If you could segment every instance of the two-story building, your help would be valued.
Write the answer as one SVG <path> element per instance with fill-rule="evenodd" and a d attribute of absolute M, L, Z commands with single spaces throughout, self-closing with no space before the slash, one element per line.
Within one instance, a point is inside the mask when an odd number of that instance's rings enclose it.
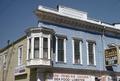
<path fill-rule="evenodd" d="M 10 44 L 4 48 L 0 50 L 0 81 L 55 81 L 120 81 L 120 28 L 120 24 L 118 23 L 114 24 L 110 24 L 106 23 L 93 19 L 89 18 L 86 12 L 81 11 L 63 6 L 58 6 L 57 9 L 54 9 L 42 6 L 38 6 L 38 8 L 35 12 L 39 20 L 38 21 L 38 27 L 31 27 L 26 30 L 26 35 L 20 38 L 14 42 Z"/>

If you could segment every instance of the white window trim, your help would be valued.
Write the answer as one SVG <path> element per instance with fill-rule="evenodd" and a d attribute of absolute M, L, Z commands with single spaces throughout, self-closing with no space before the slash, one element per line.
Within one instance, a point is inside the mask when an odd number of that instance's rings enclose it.
<path fill-rule="evenodd" d="M 93 44 L 93 48 L 94 56 L 93 55 L 94 59 L 94 64 L 92 65 L 96 65 L 96 55 L 95 50 L 96 46 L 94 42 Z M 89 61 L 89 57 L 88 53 L 89 55 L 88 50 L 88 41 L 86 42 L 87 52 L 87 65 L 90 65 Z"/>
<path fill-rule="evenodd" d="M 66 39 L 64 37 L 64 63 L 66 63 Z"/>
<path fill-rule="evenodd" d="M 75 62 L 74 57 L 75 59 L 74 54 L 74 39 L 72 39 L 72 48 L 73 54 L 72 52 L 73 59 L 72 57 L 73 63 L 74 65 Z"/>
<path fill-rule="evenodd" d="M 59 37 L 56 36 L 56 62 L 60 62 L 58 60 L 58 41 Z M 66 60 L 66 38 L 63 38 L 64 42 L 64 63 L 68 62 Z"/>
<path fill-rule="evenodd" d="M 18 66 L 22 65 L 23 63 L 23 45 L 20 45 L 18 48 Z M 22 51 L 21 60 L 20 60 L 19 56 L 20 58 L 20 49 L 22 49 Z"/>
<path fill-rule="evenodd" d="M 30 60 L 31 56 L 30 58 L 28 57 L 29 53 L 29 39 L 32 39 L 29 37 L 27 37 L 27 56 L 26 60 Z"/>
<path fill-rule="evenodd" d="M 80 55 L 80 64 L 82 64 L 83 63 L 82 58 L 82 41 L 80 39 L 79 44 L 80 51 L 79 49 Z M 73 64 L 77 64 L 75 63 L 75 59 L 74 58 L 75 58 L 74 55 L 75 57 L 74 51 L 75 53 L 74 46 L 74 40 L 76 39 L 72 39 L 72 45 L 73 49 L 72 47 L 73 52 Z"/>
<path fill-rule="evenodd" d="M 86 48 L 87 52 L 87 65 L 89 65 L 89 60 L 88 49 L 88 42 L 86 42 L 86 46 L 87 50 Z"/>
<path fill-rule="evenodd" d="M 93 46 L 94 58 L 94 65 L 96 65 L 96 52 L 95 54 L 96 46 L 94 42 Z"/>
<path fill-rule="evenodd" d="M 80 41 L 80 63 L 83 64 L 82 55 L 82 41 Z"/>
<path fill-rule="evenodd" d="M 56 54 L 56 62 L 58 62 L 58 37 L 54 37 L 56 38 L 56 52 L 55 50 Z"/>

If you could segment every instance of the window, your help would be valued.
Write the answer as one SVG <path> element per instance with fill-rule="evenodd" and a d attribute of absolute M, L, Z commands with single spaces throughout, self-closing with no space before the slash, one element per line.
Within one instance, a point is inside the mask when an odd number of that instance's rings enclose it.
<path fill-rule="evenodd" d="M 64 62 L 65 64 L 66 60 L 66 38 L 62 37 L 56 37 L 56 61 L 59 62 Z"/>
<path fill-rule="evenodd" d="M 34 40 L 34 58 L 39 58 L 39 37 L 35 37 Z"/>
<path fill-rule="evenodd" d="M 76 64 L 82 64 L 82 51 L 81 48 L 82 50 L 81 45 L 82 41 L 78 39 L 73 39 L 73 63 Z"/>
<path fill-rule="evenodd" d="M 23 50 L 23 46 L 19 46 L 21 47 L 18 47 L 18 66 L 21 65 L 22 65 L 22 60 Z"/>
<path fill-rule="evenodd" d="M 43 38 L 43 58 L 48 59 L 48 38 Z"/>
<path fill-rule="evenodd" d="M 58 39 L 58 61 L 64 61 L 64 39 Z"/>
<path fill-rule="evenodd" d="M 96 65 L 95 54 L 95 42 L 87 42 L 87 49 L 88 57 L 87 61 L 88 59 L 88 64 L 91 65 Z"/>
<path fill-rule="evenodd" d="M 28 54 L 28 60 L 30 60 L 31 52 L 31 37 L 28 42 L 29 42 Z"/>
<path fill-rule="evenodd" d="M 3 62 L 3 67 L 5 71 L 7 67 L 7 54 L 5 52 L 3 59 L 4 59 Z"/>
<path fill-rule="evenodd" d="M 0 56 L 0 69 L 2 66 L 2 56 Z"/>

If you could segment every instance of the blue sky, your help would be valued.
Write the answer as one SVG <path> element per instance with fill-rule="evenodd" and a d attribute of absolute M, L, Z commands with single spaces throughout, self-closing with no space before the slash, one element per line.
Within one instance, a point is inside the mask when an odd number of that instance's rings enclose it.
<path fill-rule="evenodd" d="M 94 18 L 98 20 L 99 20 L 110 23 L 120 23 L 120 0 L 0 0 L 0 48 L 3 47 L 7 45 L 7 40 L 10 40 L 12 42 L 20 37 L 25 34 L 25 29 L 28 29 L 26 28 L 37 26 L 37 22 L 38 20 L 34 13 L 34 10 L 39 6 L 37 5 L 42 5 L 54 8 L 56 8 L 57 5 L 62 5 L 73 8 L 83 11 L 87 12 L 89 17 Z"/>

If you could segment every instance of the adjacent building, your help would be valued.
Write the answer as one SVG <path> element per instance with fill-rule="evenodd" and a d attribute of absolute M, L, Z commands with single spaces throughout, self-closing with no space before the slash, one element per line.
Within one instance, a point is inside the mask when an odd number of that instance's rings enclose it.
<path fill-rule="evenodd" d="M 89 18 L 86 12 L 81 11 L 63 6 L 58 6 L 57 9 L 54 9 L 42 6 L 38 6 L 38 8 L 35 12 L 39 20 L 38 21 L 38 27 L 31 27 L 25 30 L 26 34 L 26 35 L 23 36 L 2 49 L 0 49 L 0 81 L 120 81 L 120 27 L 120 23 L 110 24 L 101 21 Z"/>

